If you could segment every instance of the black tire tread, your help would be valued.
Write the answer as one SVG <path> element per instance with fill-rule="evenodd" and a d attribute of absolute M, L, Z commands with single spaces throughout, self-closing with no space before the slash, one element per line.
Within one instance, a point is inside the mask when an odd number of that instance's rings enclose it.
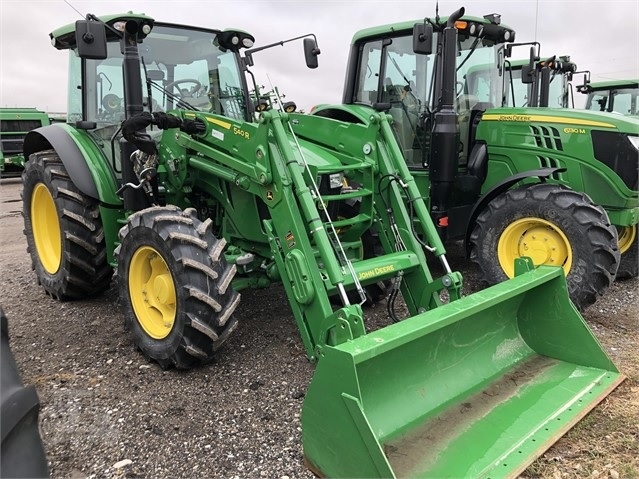
<path fill-rule="evenodd" d="M 620 261 L 620 256 L 617 246 L 617 234 L 604 209 L 594 204 L 586 194 L 572 190 L 562 185 L 543 183 L 542 184 L 528 185 L 510 190 L 491 201 L 478 217 L 470 239 L 471 252 L 470 259 L 479 265 L 485 280 L 491 285 L 508 279 L 499 265 L 496 248 L 497 240 L 490 242 L 491 253 L 481 251 L 484 240 L 488 235 L 497 239 L 507 224 L 521 217 L 532 216 L 541 217 L 556 224 L 562 218 L 573 217 L 580 233 L 572 238 L 567 234 L 571 244 L 587 244 L 589 249 L 587 258 L 574 257 L 575 261 L 581 261 L 580 267 L 587 270 L 580 276 L 576 273 L 574 264 L 566 278 L 571 299 L 578 309 L 582 310 L 595 302 L 614 281 Z M 506 217 L 506 223 L 498 224 Z M 499 230 L 497 236 L 492 233 Z"/>
<path fill-rule="evenodd" d="M 216 286 L 219 278 L 234 274 L 235 265 L 229 265 L 221 254 L 214 260 L 212 253 L 225 244 L 224 240 L 218 240 L 212 233 L 212 222 L 198 220 L 193 209 L 182 211 L 177 207 L 172 205 L 164 207 L 152 207 L 133 214 L 119 233 L 121 243 L 116 249 L 115 253 L 118 264 L 115 275 L 119 285 L 120 299 L 125 306 L 125 322 L 128 329 L 132 330 L 135 344 L 145 355 L 165 368 L 175 367 L 185 369 L 209 362 L 237 325 L 236 319 L 229 320 L 239 301 L 240 295 L 231 288 L 223 292 L 218 292 Z M 175 329 L 164 339 L 158 341 L 149 337 L 139 325 L 129 299 L 127 266 L 131 255 L 141 244 L 126 246 L 129 235 L 138 228 L 145 228 L 147 237 L 158 236 L 159 244 L 165 244 L 168 257 L 164 259 L 172 273 L 178 297 Z"/>
<path fill-rule="evenodd" d="M 113 270 L 107 261 L 105 238 L 100 216 L 98 201 L 85 195 L 76 187 L 57 153 L 53 149 L 32 154 L 26 163 L 22 176 L 24 188 L 22 194 L 25 227 L 24 232 L 27 238 L 27 249 L 32 261 L 32 269 L 36 271 L 38 281 L 44 288 L 46 293 L 59 300 L 80 299 L 100 294 L 109 288 Z M 52 275 L 46 272 L 40 262 L 34 241 L 30 215 L 31 193 L 37 183 L 42 183 L 49 189 L 58 211 L 63 243 L 62 252 L 62 263 L 59 271 Z"/>
<path fill-rule="evenodd" d="M 617 274 L 616 279 L 621 280 L 626 280 L 634 278 L 638 276 L 639 264 L 639 235 L 637 235 L 634 240 L 629 249 L 624 252 L 621 256 L 621 260 Z"/>

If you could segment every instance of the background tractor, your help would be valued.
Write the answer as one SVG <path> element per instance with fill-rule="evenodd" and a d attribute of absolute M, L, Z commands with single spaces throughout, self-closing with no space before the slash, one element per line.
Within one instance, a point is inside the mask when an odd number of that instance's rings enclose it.
<path fill-rule="evenodd" d="M 20 176 L 24 162 L 23 151 L 23 142 L 26 135 L 30 130 L 43 126 L 49 125 L 51 122 L 48 114 L 35 108 L 0 108 L 0 173 L 3 177 L 10 176 Z"/>
<path fill-rule="evenodd" d="M 578 91 L 586 95 L 585 108 L 592 111 L 615 112 L 625 115 L 639 115 L 639 80 L 634 79 L 630 80 L 614 80 L 598 82 L 584 82 L 584 84 L 577 87 Z"/>
<path fill-rule="evenodd" d="M 589 72 L 578 72 L 575 64 L 567 56 L 553 57 L 540 61 L 537 43 L 537 51 L 532 47 L 529 60 L 507 61 L 504 82 L 504 106 L 524 106 L 566 108 L 574 108 L 574 96 L 571 82 L 576 74 L 584 73 L 584 84 L 576 89 L 585 93 L 589 88 Z M 636 224 L 630 225 L 616 225 L 618 236 L 618 245 L 621 256 L 616 278 L 621 280 L 636 277 L 639 263 L 639 241 Z M 610 94 L 613 98 L 620 95 L 619 109 L 625 104 L 631 112 L 637 90 L 632 90 L 632 82 L 604 82 L 599 90 L 604 108 L 592 108 L 592 96 L 586 104 L 586 109 L 598 111 L 611 111 L 612 103 L 606 101 Z M 479 68 L 472 75 L 484 75 L 486 82 L 489 78 L 486 69 Z M 627 87 L 612 92 L 614 84 Z M 615 166 L 623 174 L 624 164 Z M 626 173 L 628 179 L 632 182 L 632 173 Z M 595 188 L 590 187 L 586 192 L 590 195 Z M 628 138 L 636 144 L 635 135 Z M 598 94 L 593 90 L 591 95 Z M 479 81 L 475 78 L 472 82 Z M 631 168 L 628 164 L 625 168 Z"/>
<path fill-rule="evenodd" d="M 348 65 L 342 105 L 320 105 L 312 114 L 360 124 L 370 123 L 366 115 L 354 115 L 350 105 L 368 105 L 392 115 L 394 130 L 407 165 L 427 203 L 432 217 L 443 240 L 465 239 L 470 258 L 479 264 L 488 283 L 494 284 L 514 275 L 513 260 L 529 255 L 536 264 L 563 266 L 572 300 L 581 309 L 593 303 L 611 284 L 620 265 L 620 248 L 628 253 L 627 262 L 631 274 L 636 275 L 636 248 L 626 248 L 635 240 L 639 211 L 638 175 L 639 121 L 616 115 L 575 110 L 528 107 L 505 107 L 504 68 L 516 32 L 502 24 L 497 14 L 481 18 L 465 16 L 451 23 L 450 18 L 438 18 L 384 25 L 363 30 L 354 34 Z M 448 39 L 443 34 L 450 27 L 457 35 Z M 617 229 L 623 242 L 618 244 Z"/>
<path fill-rule="evenodd" d="M 49 295 L 61 299 L 85 298 L 108 289 L 114 268 L 126 324 L 141 352 L 164 367 L 187 368 L 209 362 L 236 327 L 241 289 L 283 284 L 308 357 L 317 366 L 302 407 L 302 435 L 306 464 L 319 475 L 332 477 L 471 476 L 490 473 L 516 475 L 623 380 L 569 300 L 562 269 L 554 267 L 533 268 L 528 258 L 515 261 L 517 277 L 470 296 L 461 298 L 462 276 L 448 267 L 444 247 L 398 145 L 387 113 L 367 106 L 351 105 L 351 115 L 368 118 L 365 124 L 266 109 L 256 118 L 250 91 L 253 37 L 242 30 L 218 30 L 156 22 L 147 16 L 130 13 L 80 21 L 52 32 L 53 46 L 70 52 L 69 122 L 36 129 L 26 136 L 23 202 L 26 238 L 37 279 Z M 387 308 L 394 323 L 372 332 L 360 304 L 366 300 L 364 288 L 380 281 L 392 282 Z M 362 236 L 375 229 L 382 251 L 365 257 Z M 317 67 L 318 44 L 309 36 L 304 39 L 307 66 Z M 438 259 L 444 273 L 435 278 L 427 268 L 426 255 Z M 341 203 L 356 203 L 354 215 L 340 215 Z M 479 414 L 457 415 L 467 407 Z"/>
<path fill-rule="evenodd" d="M 525 107 L 531 106 L 558 108 L 574 108 L 574 98 L 571 81 L 577 68 L 576 64 L 570 61 L 570 56 L 554 56 L 545 60 L 539 60 L 538 56 L 533 59 L 531 68 L 531 60 L 510 60 L 506 63 L 504 83 L 506 90 L 503 106 Z"/>

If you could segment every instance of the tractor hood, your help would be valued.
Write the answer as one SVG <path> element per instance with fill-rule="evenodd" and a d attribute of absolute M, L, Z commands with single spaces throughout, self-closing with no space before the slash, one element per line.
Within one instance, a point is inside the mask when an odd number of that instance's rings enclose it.
<path fill-rule="evenodd" d="M 532 123 L 547 123 L 558 127 L 571 128 L 603 129 L 636 135 L 639 130 L 639 119 L 614 113 L 598 112 L 585 110 L 552 108 L 500 108 L 486 110 L 482 117 L 482 121 L 498 121 Z"/>

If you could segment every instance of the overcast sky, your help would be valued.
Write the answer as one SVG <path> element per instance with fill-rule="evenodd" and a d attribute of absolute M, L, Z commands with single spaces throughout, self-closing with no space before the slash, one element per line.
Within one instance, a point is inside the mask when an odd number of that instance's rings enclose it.
<path fill-rule="evenodd" d="M 99 15 L 132 11 L 149 15 L 160 21 L 223 29 L 232 27 L 247 30 L 256 37 L 256 47 L 312 32 L 316 34 L 321 52 L 318 69 L 310 70 L 305 67 L 301 42 L 294 42 L 255 54 L 255 72 L 261 85 L 269 86 L 267 77 L 286 97 L 308 111 L 316 103 L 340 103 L 350 39 L 358 29 L 393 22 L 435 16 L 435 1 L 374 0 L 316 1 L 302 0 L 294 1 L 134 0 L 126 1 L 68 0 L 78 11 Z M 635 0 L 609 0 L 605 1 L 571 0 L 454 1 L 442 0 L 439 4 L 440 15 L 446 15 L 464 5 L 468 15 L 481 16 L 490 13 L 501 13 L 503 22 L 516 30 L 518 42 L 538 40 L 541 44 L 541 56 L 570 55 L 580 69 L 590 70 L 592 81 L 639 77 L 639 3 Z M 66 112 L 67 53 L 51 47 L 48 35 L 52 30 L 80 19 L 80 15 L 62 0 L 0 0 L 0 107 L 35 107 L 51 112 Z M 518 50 L 525 56 L 525 47 Z"/>

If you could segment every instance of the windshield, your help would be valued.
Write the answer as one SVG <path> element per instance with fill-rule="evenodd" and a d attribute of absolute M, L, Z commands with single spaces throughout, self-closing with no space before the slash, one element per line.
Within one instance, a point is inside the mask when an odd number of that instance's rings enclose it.
<path fill-rule="evenodd" d="M 235 53 L 221 50 L 215 43 L 215 33 L 203 30 L 195 30 L 157 24 L 139 47 L 143 88 L 144 110 L 165 111 L 177 108 L 211 112 L 238 119 L 246 119 L 243 78 L 238 67 L 238 59 Z M 123 60 L 119 43 L 113 42 L 108 44 L 108 58 L 103 60 L 86 60 L 85 99 L 85 120 L 96 121 L 100 125 L 120 123 L 124 118 L 125 112 L 122 66 Z M 149 80 L 150 92 L 147 84 Z"/>
<path fill-rule="evenodd" d="M 362 44 L 354 100 L 358 103 L 372 104 L 377 102 L 390 103 L 389 113 L 394 117 L 393 127 L 404 152 L 407 164 L 417 166 L 425 161 L 427 126 L 423 126 L 423 120 L 434 108 L 440 96 L 433 94 L 436 53 L 426 55 L 413 53 L 412 33 L 408 35 L 368 41 Z M 502 50 L 492 41 L 469 36 L 458 32 L 458 45 L 456 94 L 457 102 L 456 107 L 460 114 L 461 138 L 465 138 L 470 120 L 470 111 L 483 110 L 501 104 L 502 84 L 498 67 Z M 466 157 L 467 143 L 462 139 L 461 161 Z M 437 33 L 433 38 L 433 52 L 437 52 Z M 472 75 L 480 66 L 482 76 Z"/>
<path fill-rule="evenodd" d="M 524 107 L 529 106 L 532 87 L 531 85 L 522 83 L 521 79 L 522 67 L 513 67 L 510 74 L 506 73 L 507 88 L 504 106 Z M 562 108 L 567 106 L 567 82 L 562 74 L 551 74 L 549 88 L 548 107 Z M 512 84 L 510 83 L 512 74 Z"/>

